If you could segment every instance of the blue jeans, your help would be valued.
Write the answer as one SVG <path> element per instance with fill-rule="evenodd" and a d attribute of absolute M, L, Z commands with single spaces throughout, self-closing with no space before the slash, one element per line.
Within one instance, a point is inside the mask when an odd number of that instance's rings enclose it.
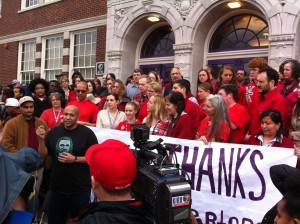
<path fill-rule="evenodd" d="M 82 208 L 85 206 L 89 203 L 90 195 L 90 189 L 89 191 L 72 194 L 64 193 L 63 192 L 51 191 L 51 196 L 49 200 L 48 215 L 48 224 L 65 224 L 67 220 L 67 216 L 69 210 L 70 211 L 72 219 L 78 216 Z"/>

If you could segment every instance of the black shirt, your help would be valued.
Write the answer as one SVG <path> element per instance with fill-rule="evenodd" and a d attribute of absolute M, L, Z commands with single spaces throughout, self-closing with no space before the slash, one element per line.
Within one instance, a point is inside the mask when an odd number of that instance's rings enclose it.
<path fill-rule="evenodd" d="M 96 136 L 92 130 L 82 125 L 78 124 L 76 128 L 72 130 L 65 129 L 63 125 L 57 126 L 50 130 L 46 137 L 45 141 L 48 152 L 52 157 L 52 170 L 50 182 L 50 190 L 63 192 L 68 193 L 74 193 L 83 192 L 91 189 L 91 184 L 89 167 L 87 163 L 62 163 L 58 161 L 58 156 L 60 152 L 66 151 L 76 156 L 84 156 L 88 148 L 93 145 L 98 143 Z"/>

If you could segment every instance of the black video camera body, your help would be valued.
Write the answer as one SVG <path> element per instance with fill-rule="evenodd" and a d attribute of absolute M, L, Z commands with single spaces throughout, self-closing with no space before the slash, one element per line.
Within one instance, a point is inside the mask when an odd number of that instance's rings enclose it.
<path fill-rule="evenodd" d="M 154 221 L 154 223 L 162 224 L 175 223 L 190 223 L 191 203 L 191 187 L 185 176 L 181 174 L 177 164 L 168 163 L 166 160 L 168 158 L 166 148 L 160 143 L 164 140 L 160 139 L 153 142 L 149 141 L 149 128 L 145 125 L 132 125 L 131 137 L 134 142 L 134 147 L 141 149 L 135 152 L 137 160 L 137 172 L 134 184 L 132 190 L 136 197 L 142 197 L 148 217 Z M 154 149 L 157 149 L 158 153 L 150 152 Z"/>

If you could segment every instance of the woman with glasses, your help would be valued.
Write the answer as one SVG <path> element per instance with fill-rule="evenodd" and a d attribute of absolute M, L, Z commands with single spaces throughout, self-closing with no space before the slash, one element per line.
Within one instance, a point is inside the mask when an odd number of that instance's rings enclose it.
<path fill-rule="evenodd" d="M 226 65 L 224 65 L 219 74 L 219 80 L 216 85 L 215 92 L 217 94 L 219 90 L 222 85 L 231 84 L 235 85 L 238 89 L 238 97 L 237 102 L 247 108 L 246 93 L 245 87 L 239 84 L 237 79 L 236 74 L 232 66 Z"/>
<path fill-rule="evenodd" d="M 52 93 L 51 93 L 49 97 L 49 100 L 52 106 L 53 107 L 44 111 L 43 112 L 40 118 L 46 122 L 47 126 L 51 129 L 56 126 L 59 126 L 62 121 L 64 112 L 64 110 L 62 107 L 63 97 L 61 93 L 56 92 Z"/>
<path fill-rule="evenodd" d="M 147 95 L 148 99 L 151 97 L 157 94 L 160 95 L 162 95 L 162 86 L 157 82 L 152 82 L 148 84 L 147 91 Z M 149 100 L 147 100 L 148 101 L 142 103 L 140 106 L 140 110 L 138 115 L 138 119 L 141 121 L 145 120 L 144 119 L 148 114 L 147 107 L 147 103 L 148 105 Z"/>
<path fill-rule="evenodd" d="M 197 82 L 197 86 L 198 88 L 199 84 L 204 83 L 209 83 L 212 87 L 214 92 L 215 86 L 212 86 L 210 79 L 210 76 L 208 70 L 204 69 L 200 69 L 198 73 Z M 199 98 L 198 91 L 200 90 L 197 88 L 196 96 L 197 102 L 198 100 L 199 105 L 204 102 Z M 213 94 L 213 92 L 212 92 L 209 94 Z"/>
<path fill-rule="evenodd" d="M 223 99 L 221 95 L 213 95 L 211 94 L 207 96 L 205 103 L 205 111 L 207 116 L 201 121 L 200 126 L 196 135 L 196 140 L 202 141 L 206 144 L 209 142 L 229 142 L 231 129 L 230 128 L 230 121 L 226 104 Z"/>
<path fill-rule="evenodd" d="M 132 101 L 126 96 L 126 92 L 125 87 L 122 81 L 118 79 L 114 80 L 112 82 L 109 89 L 109 86 L 106 87 L 108 88 L 110 93 L 114 93 L 114 94 L 118 95 L 119 103 L 119 110 L 124 112 L 125 110 L 126 103 Z M 105 109 L 106 97 L 102 97 L 101 101 L 98 106 L 99 110 Z"/>
<path fill-rule="evenodd" d="M 184 111 L 186 106 L 185 99 L 182 93 L 180 92 L 170 92 L 172 93 L 165 97 L 166 103 L 166 109 L 167 113 L 171 119 L 171 124 L 168 131 L 167 136 L 176 138 L 187 139 L 194 139 L 194 136 L 192 128 L 193 126 L 193 122 L 190 116 L 185 112 Z"/>
<path fill-rule="evenodd" d="M 124 112 L 119 110 L 118 109 L 119 99 L 118 95 L 114 93 L 111 93 L 107 95 L 106 100 L 107 109 L 101 110 L 98 114 L 96 123 L 96 127 L 103 128 L 116 129 L 118 126 L 118 124 L 126 119 L 126 116 Z"/>
<path fill-rule="evenodd" d="M 160 84 L 162 83 L 162 81 L 159 73 L 155 71 L 150 71 L 148 75 L 148 77 L 151 83 L 152 82 L 156 82 Z"/>
<path fill-rule="evenodd" d="M 163 96 L 159 95 L 152 95 L 149 99 L 147 106 L 148 116 L 144 119 L 143 123 L 145 123 L 150 129 L 150 134 L 155 135 L 166 136 L 168 132 L 168 131 L 171 121 L 167 115 L 166 113 L 165 106 L 165 100 Z"/>

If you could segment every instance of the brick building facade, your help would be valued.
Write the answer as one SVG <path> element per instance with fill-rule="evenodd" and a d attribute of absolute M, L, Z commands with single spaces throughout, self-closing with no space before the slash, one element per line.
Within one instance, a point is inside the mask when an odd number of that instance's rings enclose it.
<path fill-rule="evenodd" d="M 1 7 L 0 28 L 0 84 L 4 86 L 10 84 L 11 80 L 16 78 L 24 83 L 28 83 L 33 77 L 41 77 L 50 80 L 54 78 L 57 73 L 71 74 L 75 70 L 80 70 L 86 78 L 93 78 L 95 70 L 95 62 L 105 62 L 106 34 L 106 24 L 107 2 L 102 0 L 84 0 L 86 1 L 75 0 L 0 0 Z"/>
<path fill-rule="evenodd" d="M 1 85 L 7 85 L 14 77 L 27 84 L 35 75 L 50 80 L 57 73 L 72 74 L 74 70 L 80 70 L 88 80 L 95 77 L 95 68 L 96 62 L 105 62 L 105 72 L 112 72 L 124 82 L 135 68 L 141 68 L 145 74 L 152 70 L 158 71 L 163 77 L 165 81 L 170 79 L 169 72 L 172 67 L 176 66 L 180 68 L 185 78 L 191 81 L 193 92 L 196 88 L 197 72 L 207 64 L 212 66 L 216 77 L 221 67 L 225 64 L 230 64 L 236 69 L 243 68 L 248 71 L 247 63 L 254 57 L 265 57 L 271 66 L 278 69 L 279 65 L 286 59 L 300 59 L 300 41 L 298 37 L 300 33 L 300 0 L 242 0 L 239 8 L 232 9 L 228 6 L 229 0 L 124 0 L 120 1 L 108 0 L 0 0 L 0 68 Z M 157 17 L 160 21 L 150 22 L 148 17 Z"/>

